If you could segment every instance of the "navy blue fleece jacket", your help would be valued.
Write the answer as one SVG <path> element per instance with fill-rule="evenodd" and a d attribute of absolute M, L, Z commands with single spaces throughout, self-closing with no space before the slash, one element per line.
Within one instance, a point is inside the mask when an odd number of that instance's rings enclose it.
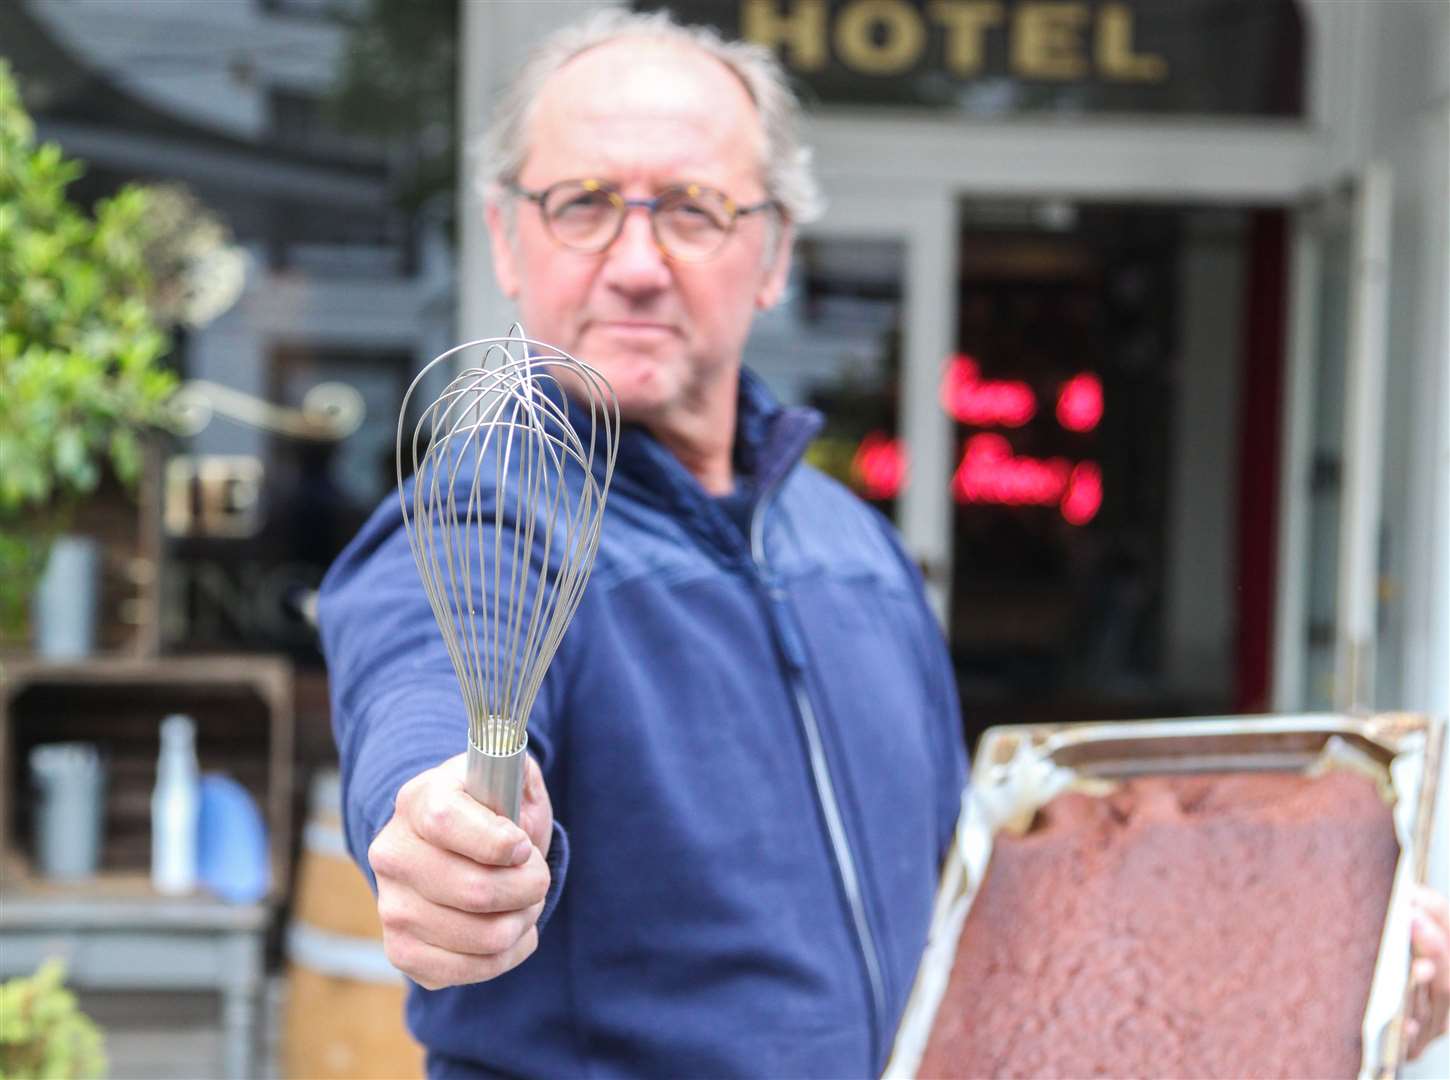
<path fill-rule="evenodd" d="M 542 767 L 556 817 L 550 905 L 536 954 L 514 970 L 486 984 L 409 994 L 408 1018 L 436 1076 L 867 1076 L 882 1069 L 924 946 L 938 870 L 957 818 L 966 767 L 949 658 L 914 569 L 884 518 L 798 459 L 820 424 L 811 410 L 779 407 L 748 372 L 742 376 L 736 457 L 742 487 L 732 499 L 712 499 L 663 447 L 642 430 L 626 427 L 593 577 L 529 720 L 530 745 Z M 386 500 L 328 573 L 320 605 L 350 848 L 366 872 L 366 847 L 391 814 L 395 792 L 409 778 L 464 749 L 467 727 L 455 678 L 410 556 L 395 496 Z"/>

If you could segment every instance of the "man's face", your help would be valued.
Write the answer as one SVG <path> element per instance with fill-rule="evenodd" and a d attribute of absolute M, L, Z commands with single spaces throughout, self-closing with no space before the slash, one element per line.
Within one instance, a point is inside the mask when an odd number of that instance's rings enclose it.
<path fill-rule="evenodd" d="M 771 306 L 781 294 L 788 268 L 789 229 L 772 229 L 765 212 L 741 217 L 720 251 L 704 262 L 673 261 L 657 247 L 646 210 L 630 209 L 618 238 L 603 253 L 587 254 L 561 247 L 546 233 L 538 205 L 519 199 L 512 238 L 497 205 L 489 208 L 489 223 L 497 278 L 506 294 L 517 301 L 525 332 L 599 368 L 614 388 L 626 417 L 659 429 L 686 431 L 718 414 L 726 397 L 733 407 L 737 371 L 754 310 Z M 537 99 L 528 134 L 530 151 L 517 182 L 535 192 L 563 180 L 591 178 L 612 183 L 628 198 L 650 198 L 666 187 L 691 181 L 716 188 L 742 206 L 764 199 L 760 168 L 763 138 L 755 108 L 743 86 L 724 66 L 700 51 L 646 40 L 623 39 L 581 54 L 550 78 Z"/>

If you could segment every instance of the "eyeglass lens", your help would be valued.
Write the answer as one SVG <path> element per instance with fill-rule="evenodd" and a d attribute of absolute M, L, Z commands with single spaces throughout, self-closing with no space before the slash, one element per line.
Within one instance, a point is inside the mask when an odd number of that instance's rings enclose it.
<path fill-rule="evenodd" d="M 731 230 L 734 215 L 725 196 L 710 189 L 693 186 L 666 190 L 660 194 L 652 212 L 652 223 L 658 243 L 671 255 L 685 259 L 700 259 L 718 250 Z M 542 205 L 545 222 L 554 238 L 564 245 L 584 251 L 599 251 L 611 244 L 621 228 L 627 206 L 615 191 L 582 182 L 568 182 L 549 188 Z"/>

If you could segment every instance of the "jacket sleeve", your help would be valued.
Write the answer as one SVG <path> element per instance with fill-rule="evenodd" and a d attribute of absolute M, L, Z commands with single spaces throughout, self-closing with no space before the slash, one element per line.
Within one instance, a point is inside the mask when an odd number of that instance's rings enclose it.
<path fill-rule="evenodd" d="M 341 762 L 344 823 L 349 850 L 376 892 L 376 881 L 367 860 L 367 848 L 392 815 L 398 790 L 411 778 L 466 749 L 468 722 L 456 676 L 413 560 L 395 497 L 387 498 L 327 573 L 319 595 L 319 624 L 329 676 L 333 731 Z M 549 679 L 528 723 L 530 747 L 547 779 L 553 756 Z M 551 913 L 562 889 L 568 860 L 568 838 L 556 820 L 549 858 L 551 883 L 544 915 Z"/>

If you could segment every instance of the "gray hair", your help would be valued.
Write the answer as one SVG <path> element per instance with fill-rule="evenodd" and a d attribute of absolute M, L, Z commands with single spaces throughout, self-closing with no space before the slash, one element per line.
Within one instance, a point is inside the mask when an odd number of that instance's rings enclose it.
<path fill-rule="evenodd" d="M 741 81 L 756 106 L 764 136 L 762 180 L 768 196 L 778 202 L 787 220 L 801 224 L 817 219 L 824 205 L 811 166 L 811 152 L 799 139 L 800 106 L 778 61 L 770 51 L 756 44 L 725 40 L 713 27 L 680 25 L 664 10 L 641 14 L 618 8 L 600 11 L 550 34 L 530 54 L 499 100 L 490 127 L 479 145 L 477 178 L 480 194 L 486 199 L 517 179 L 528 153 L 528 127 L 532 106 L 547 79 L 581 53 L 621 38 L 642 38 L 695 47 L 725 65 Z"/>

